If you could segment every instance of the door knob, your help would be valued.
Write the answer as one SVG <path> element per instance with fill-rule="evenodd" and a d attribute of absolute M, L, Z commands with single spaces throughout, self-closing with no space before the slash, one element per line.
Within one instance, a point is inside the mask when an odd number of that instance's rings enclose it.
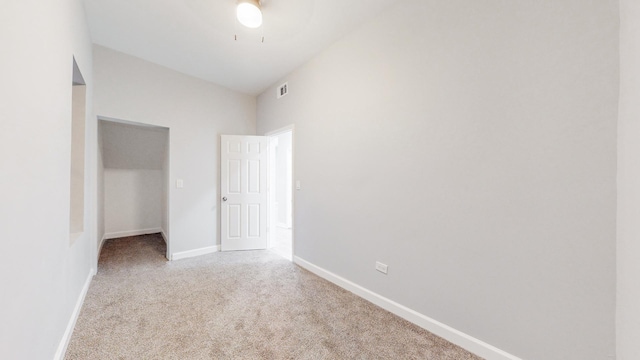
<path fill-rule="evenodd" d="M 223 197 L 222 200 L 226 202 L 227 201 L 227 197 Z"/>

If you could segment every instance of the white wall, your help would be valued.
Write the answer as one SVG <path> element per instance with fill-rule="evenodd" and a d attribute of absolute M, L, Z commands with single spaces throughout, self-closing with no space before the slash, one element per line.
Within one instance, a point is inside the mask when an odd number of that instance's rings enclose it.
<path fill-rule="evenodd" d="M 167 162 L 168 130 L 161 127 L 102 120 L 99 123 L 99 132 L 100 148 L 104 165 L 104 217 L 106 238 L 114 238 L 158 231 L 167 218 L 165 173 L 164 169 Z"/>
<path fill-rule="evenodd" d="M 255 134 L 255 97 L 234 92 L 221 87 L 103 47 L 94 46 L 95 89 L 94 104 L 96 114 L 105 117 L 132 121 L 170 128 L 170 178 L 171 194 L 169 198 L 171 251 L 175 253 L 212 246 L 219 243 L 218 209 L 219 205 L 219 134 Z M 184 179 L 184 189 L 175 189 L 176 179 Z"/>
<path fill-rule="evenodd" d="M 618 2 L 614 0 L 503 1 L 499 0 L 407 0 L 389 9 L 377 19 L 349 35 L 279 82 L 288 81 L 290 94 L 277 101 L 275 87 L 258 97 L 258 134 L 295 123 L 295 175 L 303 189 L 296 191 L 295 220 L 296 256 L 476 338 L 524 359 L 606 359 L 614 353 L 616 198 L 616 129 L 618 82 Z M 390 265 L 387 277 L 373 270 L 376 259 Z"/>
<path fill-rule="evenodd" d="M 627 360 L 640 359 L 640 206 L 640 103 L 638 99 L 640 95 L 640 3 L 635 0 L 622 0 L 620 11 L 621 26 L 620 37 L 621 68 L 620 101 L 620 111 L 618 135 L 618 241 L 617 264 L 617 354 L 619 360 Z"/>
<path fill-rule="evenodd" d="M 68 0 L 49 2 L 25 0 L 3 2 L 0 14 L 0 39 L 3 54 L 0 58 L 0 167 L 0 236 L 2 243 L 3 259 L 0 263 L 0 319 L 0 359 L 53 359 L 94 263 L 95 223 L 96 122 L 91 116 L 93 83 L 91 46 L 81 0 Z M 87 142 L 85 161 L 85 222 L 83 234 L 70 246 L 69 238 L 72 64 L 74 56 L 87 84 Z"/>
<path fill-rule="evenodd" d="M 86 124 L 86 86 L 78 84 L 77 85 L 74 78 L 72 89 L 72 132 L 70 182 L 70 235 L 72 243 L 78 235 L 84 232 L 85 194 L 85 172 Z M 79 70 L 74 62 L 73 76 L 81 77 Z"/>
<path fill-rule="evenodd" d="M 104 171 L 105 193 L 105 230 L 109 237 L 128 236 L 121 234 L 153 229 L 160 229 L 162 225 L 163 211 L 162 202 L 163 194 L 163 170 L 127 169 L 108 169 Z"/>

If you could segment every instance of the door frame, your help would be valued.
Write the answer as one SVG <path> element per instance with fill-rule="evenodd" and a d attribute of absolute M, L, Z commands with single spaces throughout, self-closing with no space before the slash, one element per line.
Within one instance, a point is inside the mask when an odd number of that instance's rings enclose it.
<path fill-rule="evenodd" d="M 161 215 L 165 217 L 166 229 L 160 228 L 162 236 L 166 244 L 166 251 L 165 256 L 167 260 L 171 261 L 173 256 L 171 249 L 170 233 L 171 227 L 171 194 L 172 190 L 171 177 L 171 128 L 169 127 L 136 121 L 97 115 L 96 118 L 96 156 L 102 156 L 101 142 L 100 121 L 110 122 L 136 126 L 143 128 L 158 129 L 166 130 L 166 148 L 165 155 L 167 168 L 163 170 L 163 180 L 165 183 L 165 188 L 162 195 L 166 203 L 165 213 Z M 96 233 L 98 237 L 102 236 L 99 244 L 95 243 L 94 259 L 95 257 L 95 268 L 97 272 L 99 257 L 106 239 L 104 234 L 98 234 L 97 225 L 99 212 L 97 208 L 99 201 L 96 201 L 96 212 L 95 216 L 96 228 Z M 96 163 L 96 184 L 95 195 L 97 200 L 99 196 L 99 186 L 97 183 L 97 161 Z M 102 203 L 104 206 L 104 193 L 102 193 Z M 104 224 L 104 208 L 102 214 Z"/>
<path fill-rule="evenodd" d="M 271 139 L 284 133 L 291 132 L 291 151 L 291 195 L 291 246 L 291 261 L 294 261 L 296 241 L 295 240 L 295 211 L 296 207 L 295 190 L 295 137 L 295 124 L 291 124 L 272 131 L 267 132 L 263 135 L 268 137 L 269 141 L 269 153 L 267 167 L 268 174 L 267 176 L 269 189 L 267 198 L 268 210 L 268 216 L 267 245 L 270 249 L 275 230 L 271 228 L 272 221 L 271 217 L 275 215 L 271 212 L 274 199 L 271 198 L 271 191 L 273 184 L 271 184 L 272 172 L 273 165 L 271 161 L 272 156 L 271 151 Z"/>

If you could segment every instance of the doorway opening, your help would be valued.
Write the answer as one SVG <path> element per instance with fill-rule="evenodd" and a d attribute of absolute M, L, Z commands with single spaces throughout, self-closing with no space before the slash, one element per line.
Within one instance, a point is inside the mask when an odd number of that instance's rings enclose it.
<path fill-rule="evenodd" d="M 293 257 L 294 248 L 293 243 L 293 132 L 293 125 L 267 134 L 269 138 L 269 197 L 269 234 L 268 239 L 269 249 L 275 253 L 291 261 Z"/>
<path fill-rule="evenodd" d="M 166 244 L 166 257 L 170 259 L 169 216 L 169 196 L 170 192 L 169 179 L 169 128 L 120 120 L 99 118 L 98 129 L 99 156 L 98 165 L 99 213 L 98 217 L 99 227 L 102 233 L 100 251 L 105 240 L 152 234 L 160 234 Z"/>

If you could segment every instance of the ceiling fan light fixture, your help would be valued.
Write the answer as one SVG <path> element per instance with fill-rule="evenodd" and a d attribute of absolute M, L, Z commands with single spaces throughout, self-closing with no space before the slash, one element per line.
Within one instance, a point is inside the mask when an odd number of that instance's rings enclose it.
<path fill-rule="evenodd" d="M 237 6 L 237 18 L 240 23 L 245 26 L 251 28 L 259 28 L 262 24 L 262 14 L 259 0 L 239 0 Z"/>

